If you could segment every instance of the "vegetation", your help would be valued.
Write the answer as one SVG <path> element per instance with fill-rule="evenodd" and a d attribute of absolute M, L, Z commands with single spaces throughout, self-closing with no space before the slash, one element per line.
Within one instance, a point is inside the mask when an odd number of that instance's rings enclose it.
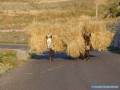
<path fill-rule="evenodd" d="M 67 22 L 71 21 L 72 20 L 70 19 L 75 20 L 79 19 L 80 16 L 85 15 L 93 17 L 95 16 L 95 12 L 96 6 L 94 1 L 97 1 L 95 0 L 0 0 L 0 30 L 22 30 L 29 26 L 32 22 L 45 24 L 46 23 L 47 23 L 49 27 L 49 24 L 54 23 L 63 23 L 63 25 Z M 22 32 L 0 32 L 0 43 L 28 43 L 28 39 L 29 37 L 26 33 Z M 100 3 L 102 2 L 102 4 L 100 4 L 98 10 L 99 16 L 98 18 L 101 19 L 103 18 L 106 5 L 104 1 L 105 0 L 96 0 Z M 112 1 L 108 0 L 106 1 L 110 1 L 110 2 Z M 105 10 L 108 10 L 108 6 L 107 9 Z M 117 1 L 118 0 L 114 1 L 117 2 Z"/>
<path fill-rule="evenodd" d="M 20 65 L 26 61 L 28 59 L 28 55 L 27 54 L 22 52 L 23 51 L 18 50 L 20 51 L 16 50 L 2 49 L 0 49 L 0 75 L 4 74 L 6 72 L 11 69 L 13 69 L 19 65 Z"/>
<path fill-rule="evenodd" d="M 78 0 L 74 1 L 70 0 L 72 1 L 57 2 L 41 3 L 29 3 L 29 1 L 28 0 L 27 4 L 22 4 L 24 3 L 18 4 L 11 3 L 7 4 L 1 3 L 0 6 L 0 12 L 1 10 L 0 17 L 0 29 L 22 29 L 29 25 L 30 24 L 34 21 L 39 22 L 57 22 L 63 22 L 67 20 L 65 19 L 77 18 L 83 14 L 91 16 L 95 16 L 95 6 L 94 2 L 90 2 L 90 0 L 85 0 L 87 1 Z M 101 11 L 101 8 L 100 9 Z"/>
<path fill-rule="evenodd" d="M 24 32 L 1 32 L 0 35 L 0 43 L 7 43 L 20 44 L 27 44 L 28 42 L 28 38 L 29 38 L 28 34 L 27 34 Z"/>
<path fill-rule="evenodd" d="M 13 65 L 14 64 L 16 59 L 17 59 L 17 56 L 16 51 L 10 50 L 0 50 L 0 61 L 1 63 Z"/>
<path fill-rule="evenodd" d="M 35 51 L 32 51 L 28 53 L 29 56 L 27 57 L 31 59 L 32 58 L 33 58 L 39 54 Z"/>
<path fill-rule="evenodd" d="M 112 18 L 120 16 L 120 6 L 118 2 L 118 1 L 110 3 L 109 2 L 109 6 L 108 4 L 106 8 L 107 12 L 105 16 L 105 17 L 109 18 L 107 17 L 112 17 Z"/>
<path fill-rule="evenodd" d="M 8 70 L 14 68 L 17 64 L 17 52 L 13 50 L 2 49 L 1 51 L 0 49 L 0 62 L 2 66 L 0 66 L 0 75 L 7 71 Z"/>

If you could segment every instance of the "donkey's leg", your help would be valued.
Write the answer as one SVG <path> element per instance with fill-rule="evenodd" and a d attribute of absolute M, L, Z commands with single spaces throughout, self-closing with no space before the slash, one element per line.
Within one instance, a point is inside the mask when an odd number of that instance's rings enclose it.
<path fill-rule="evenodd" d="M 50 55 L 49 60 L 52 61 L 54 61 L 52 59 L 52 55 Z"/>
<path fill-rule="evenodd" d="M 54 57 L 54 55 L 51 55 L 51 61 L 53 61 Z"/>
<path fill-rule="evenodd" d="M 86 50 L 84 55 L 82 55 L 82 60 L 85 60 L 87 57 L 87 52 Z"/>
<path fill-rule="evenodd" d="M 89 56 L 89 51 L 87 49 L 86 54 L 86 59 L 88 62 Z"/>
<path fill-rule="evenodd" d="M 87 62 L 90 58 L 90 51 L 88 49 L 87 54 Z"/>
<path fill-rule="evenodd" d="M 83 61 L 85 57 L 85 56 L 86 55 L 82 55 L 81 57 Z"/>
<path fill-rule="evenodd" d="M 88 50 L 88 61 L 90 58 L 90 50 Z"/>
<path fill-rule="evenodd" d="M 49 55 L 49 59 L 51 62 L 51 55 Z"/>

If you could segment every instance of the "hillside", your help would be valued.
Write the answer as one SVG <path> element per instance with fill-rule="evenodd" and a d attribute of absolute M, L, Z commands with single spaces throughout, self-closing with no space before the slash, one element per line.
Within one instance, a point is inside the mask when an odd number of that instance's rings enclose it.
<path fill-rule="evenodd" d="M 35 22 L 45 22 L 57 20 L 57 22 L 64 22 L 66 18 L 77 18 L 83 15 L 95 16 L 95 3 L 93 1 L 89 0 L 0 0 L 0 29 L 22 29 L 29 25 L 31 23 L 35 20 L 37 21 Z M 103 7 L 102 5 L 99 9 L 99 15 L 100 17 L 103 13 Z M 8 1 L 10 2 L 7 2 Z"/>
<path fill-rule="evenodd" d="M 94 2 L 94 0 L 0 0 L 0 42 L 3 43 L 29 43 L 27 42 L 28 38 L 28 35 L 25 33 L 24 32 L 28 26 L 34 22 L 36 23 L 47 24 L 49 27 L 49 24 L 59 24 L 63 25 L 67 22 L 75 22 L 81 17 L 79 16 L 84 16 L 86 15 L 95 18 L 96 10 L 96 6 Z M 103 18 L 105 10 L 105 6 L 107 3 L 103 1 L 105 0 L 100 0 L 99 9 L 98 7 L 99 15 L 99 20 L 101 20 Z M 109 23 L 109 20 L 103 20 L 108 23 Z M 110 20 L 110 23 L 114 21 L 112 20 Z M 18 31 L 19 32 L 14 32 L 14 31 Z M 21 31 L 23 32 L 20 32 Z"/>

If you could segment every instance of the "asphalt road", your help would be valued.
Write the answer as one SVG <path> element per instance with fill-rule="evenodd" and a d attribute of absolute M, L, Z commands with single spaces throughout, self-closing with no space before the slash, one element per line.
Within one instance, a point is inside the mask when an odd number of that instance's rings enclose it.
<path fill-rule="evenodd" d="M 18 67 L 14 70 L 12 70 L 0 77 L 0 90 L 120 90 L 120 54 L 116 52 L 91 52 L 91 60 L 89 61 L 82 61 L 81 59 L 73 60 L 69 57 L 68 57 L 64 54 L 56 54 L 55 57 L 55 61 L 53 62 L 48 61 L 48 57 L 47 55 L 43 56 L 39 56 L 34 58 L 34 59 L 28 61 L 24 64 L 23 65 Z M 104 86 L 109 86 L 113 85 L 117 86 L 117 88 L 111 89 L 110 88 L 106 89 L 92 89 L 92 85 L 93 87 L 94 85 L 101 86 L 106 85 Z"/>
<path fill-rule="evenodd" d="M 15 49 L 25 49 L 25 50 L 29 48 L 27 44 L 0 44 L 0 48 Z"/>

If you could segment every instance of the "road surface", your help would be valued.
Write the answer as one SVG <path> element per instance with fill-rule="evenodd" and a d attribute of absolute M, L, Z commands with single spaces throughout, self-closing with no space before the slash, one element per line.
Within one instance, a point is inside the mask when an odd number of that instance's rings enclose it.
<path fill-rule="evenodd" d="M 27 44 L 0 44 L 0 48 L 15 49 L 25 49 L 25 50 L 29 48 Z"/>
<path fill-rule="evenodd" d="M 91 52 L 91 60 L 89 61 L 82 61 L 81 59 L 73 60 L 69 57 L 68 57 L 64 54 L 56 54 L 55 57 L 55 61 L 53 62 L 48 61 L 48 57 L 47 55 L 35 57 L 34 59 L 28 61 L 24 64 L 23 65 L 18 67 L 14 70 L 12 70 L 0 77 L 0 90 L 120 90 L 120 54 L 116 52 Z M 96 85 L 98 86 L 102 85 L 100 86 L 106 85 L 104 86 L 109 86 L 113 85 L 118 87 L 117 88 L 109 89 L 111 88 L 105 89 L 99 89 L 93 88 L 91 87 Z"/>

